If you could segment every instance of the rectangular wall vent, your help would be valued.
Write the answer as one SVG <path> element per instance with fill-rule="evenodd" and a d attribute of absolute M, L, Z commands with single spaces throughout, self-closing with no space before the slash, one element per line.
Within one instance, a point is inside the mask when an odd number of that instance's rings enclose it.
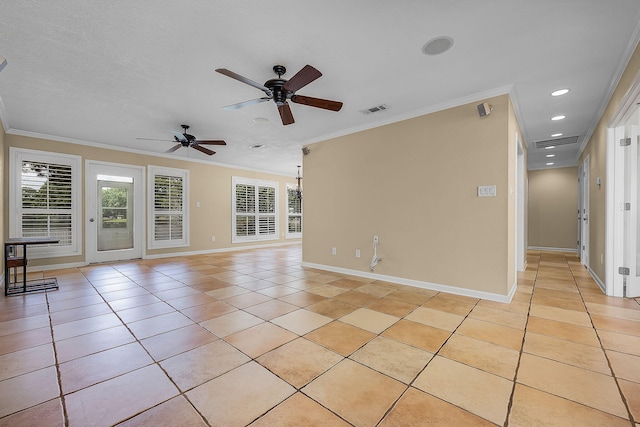
<path fill-rule="evenodd" d="M 578 142 L 579 136 L 572 136 L 568 137 L 558 138 L 553 139 L 538 141 L 534 142 L 536 148 L 544 148 L 550 146 L 557 146 L 573 144 Z"/>
<path fill-rule="evenodd" d="M 361 111 L 365 114 L 370 114 L 386 110 L 390 107 L 389 106 L 385 104 L 380 104 L 382 105 L 375 106 Z"/>

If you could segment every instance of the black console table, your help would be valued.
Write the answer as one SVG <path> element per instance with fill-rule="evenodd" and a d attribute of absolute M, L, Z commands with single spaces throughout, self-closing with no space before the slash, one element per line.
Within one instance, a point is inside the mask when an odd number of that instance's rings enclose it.
<path fill-rule="evenodd" d="M 39 291 L 51 289 L 58 289 L 57 278 L 47 278 L 32 280 L 27 280 L 27 265 L 28 261 L 27 254 L 27 247 L 31 245 L 50 244 L 58 243 L 60 239 L 48 237 L 22 237 L 20 238 L 11 238 L 5 241 L 4 247 L 5 265 L 5 295 L 12 295 L 35 291 Z M 22 280 L 18 281 L 18 267 L 22 267 Z"/>

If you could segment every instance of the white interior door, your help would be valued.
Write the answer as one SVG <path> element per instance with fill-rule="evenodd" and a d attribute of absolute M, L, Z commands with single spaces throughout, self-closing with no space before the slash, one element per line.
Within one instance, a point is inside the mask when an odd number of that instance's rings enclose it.
<path fill-rule="evenodd" d="M 636 297 L 640 296 L 640 218 L 638 206 L 640 199 L 640 175 L 639 171 L 640 165 L 640 126 L 633 125 L 627 127 L 627 136 L 629 144 L 624 147 L 625 157 L 624 177 L 625 187 L 624 205 L 623 208 L 625 217 L 624 220 L 624 268 L 628 268 L 628 275 L 625 270 L 626 289 L 625 296 L 630 297 Z"/>
<path fill-rule="evenodd" d="M 580 208 L 581 210 L 580 215 L 582 222 L 581 226 L 580 245 L 580 255 L 581 263 L 587 267 L 589 267 L 589 194 L 589 156 L 587 156 L 582 165 L 581 184 L 580 182 L 581 194 L 581 204 Z"/>
<path fill-rule="evenodd" d="M 526 249 L 528 245 L 525 221 L 525 202 L 526 198 L 525 189 L 525 173 L 524 150 L 518 133 L 516 133 L 516 149 L 517 153 L 516 166 L 516 178 L 517 182 L 516 189 L 516 220 L 517 224 L 516 239 L 516 271 L 525 271 L 526 265 Z"/>
<path fill-rule="evenodd" d="M 144 181 L 144 171 L 142 167 L 87 161 L 86 167 L 85 200 L 86 205 L 85 220 L 87 261 L 91 263 L 142 258 L 142 253 L 144 222 Z"/>
<path fill-rule="evenodd" d="M 584 190 L 582 184 L 583 180 L 582 176 L 583 174 L 583 165 L 579 165 L 578 174 L 578 198 L 577 221 L 577 254 L 582 258 L 582 216 L 583 194 Z"/>

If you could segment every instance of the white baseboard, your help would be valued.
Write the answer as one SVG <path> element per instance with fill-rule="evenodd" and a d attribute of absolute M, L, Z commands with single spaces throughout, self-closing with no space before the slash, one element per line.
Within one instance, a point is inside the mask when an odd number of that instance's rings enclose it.
<path fill-rule="evenodd" d="M 303 262 L 301 266 L 359 277 L 384 281 L 442 292 L 499 302 L 509 304 L 517 288 L 517 283 L 514 283 L 508 295 L 504 295 L 475 290 L 428 282 L 398 277 L 366 272 L 319 264 Z"/>
<path fill-rule="evenodd" d="M 143 255 L 143 259 L 155 259 L 201 255 L 217 253 L 231 252 L 252 249 L 256 249 L 274 247 L 300 244 L 300 241 L 292 241 L 294 242 L 275 243 L 256 245 L 244 246 L 196 251 L 179 252 L 171 253 L 148 255 Z M 75 262 L 77 263 L 56 264 L 44 265 L 27 267 L 27 272 L 32 272 L 84 267 L 91 264 L 87 262 Z M 127 260 L 121 261 L 109 261 L 104 263 L 109 263 L 126 262 Z"/>
<path fill-rule="evenodd" d="M 590 267 L 587 267 L 587 270 L 593 279 L 600 288 L 605 295 L 606 295 L 606 286 L 596 274 Z"/>
<path fill-rule="evenodd" d="M 529 246 L 528 245 L 528 250 L 539 250 L 543 251 L 564 252 L 572 252 L 577 253 L 577 248 L 565 248 L 549 247 Z"/>
<path fill-rule="evenodd" d="M 199 255 L 240 251 L 245 250 L 267 248 L 294 245 L 299 245 L 301 241 L 273 243 L 255 245 L 239 246 L 224 248 L 203 250 L 199 251 L 190 251 L 174 253 L 156 254 L 151 255 L 147 254 L 143 256 L 143 259 L 158 259 L 171 257 L 175 257 Z"/>

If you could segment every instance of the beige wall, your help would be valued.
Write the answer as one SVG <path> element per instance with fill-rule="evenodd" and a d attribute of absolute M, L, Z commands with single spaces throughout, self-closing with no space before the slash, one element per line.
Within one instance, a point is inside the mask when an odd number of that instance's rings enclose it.
<path fill-rule="evenodd" d="M 589 227 L 589 250 L 590 268 L 603 284 L 605 280 L 605 268 L 600 259 L 606 258 L 605 249 L 606 243 L 606 142 L 607 124 L 617 112 L 625 96 L 640 72 L 640 44 L 633 54 L 596 128 L 580 158 L 581 164 L 587 155 L 590 157 L 589 172 L 591 178 L 589 188 L 589 212 L 590 216 Z M 594 185 L 595 177 L 601 177 L 601 186 Z"/>
<path fill-rule="evenodd" d="M 92 160 L 141 166 L 155 165 L 190 170 L 190 247 L 149 250 L 144 251 L 147 256 L 184 252 L 223 250 L 241 246 L 299 242 L 301 239 L 285 239 L 286 225 L 286 184 L 296 185 L 294 177 L 288 178 L 278 175 L 256 172 L 168 158 L 112 150 L 8 134 L 4 136 L 4 158 L 8 159 L 8 147 L 18 147 L 44 151 L 78 155 L 82 157 L 83 169 L 85 160 Z M 231 220 L 232 176 L 238 176 L 279 182 L 280 230 L 280 239 L 253 243 L 231 244 Z M 31 265 L 42 265 L 80 263 L 85 262 L 85 256 L 62 257 L 29 261 Z M 8 205 L 5 201 L 2 211 L 3 218 L 8 218 Z M 1 189 L 8 195 L 8 179 Z M 3 232 L 8 235 L 8 219 L 4 223 Z M 195 201 L 200 201 L 201 208 L 195 208 Z M 216 242 L 211 241 L 212 234 L 216 237 Z M 147 243 L 145 236 L 145 248 Z"/>
<path fill-rule="evenodd" d="M 314 144 L 309 155 L 304 157 L 305 183 L 305 234 L 303 244 L 303 260 L 307 263 L 367 272 L 372 254 L 372 241 L 374 234 L 380 237 L 378 254 L 383 260 L 375 269 L 375 273 L 395 277 L 506 295 L 514 282 L 515 248 L 513 229 L 515 201 L 509 190 L 515 186 L 515 134 L 510 136 L 515 118 L 508 96 L 504 95 L 488 100 L 494 109 L 489 116 L 479 117 L 474 103 Z M 479 185 L 497 185 L 497 197 L 476 197 Z M 355 258 L 355 249 L 360 249 L 363 257 Z M 331 247 L 337 247 L 337 255 L 331 255 Z"/>
<path fill-rule="evenodd" d="M 535 247 L 559 248 L 576 250 L 577 242 L 577 231 L 578 187 L 578 167 L 567 167 L 552 169 L 529 171 L 529 245 Z"/>

